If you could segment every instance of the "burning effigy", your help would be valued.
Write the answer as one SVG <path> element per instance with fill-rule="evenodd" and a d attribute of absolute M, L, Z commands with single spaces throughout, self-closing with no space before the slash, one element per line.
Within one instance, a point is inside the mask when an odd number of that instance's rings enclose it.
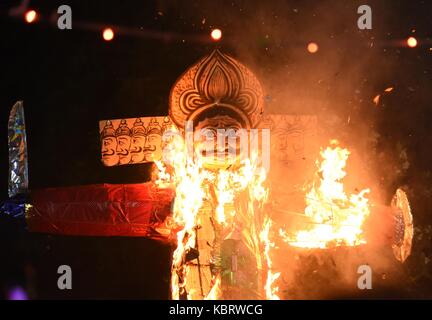
<path fill-rule="evenodd" d="M 410 255 L 413 230 L 411 210 L 405 193 L 399 188 L 389 206 L 374 203 L 369 197 L 370 189 L 348 191 L 344 184 L 350 151 L 334 138 L 316 154 L 308 137 L 313 134 L 318 119 L 312 115 L 272 115 L 264 111 L 264 91 L 258 79 L 251 70 L 230 56 L 215 50 L 187 69 L 171 88 L 168 113 L 161 116 L 100 120 L 101 161 L 105 167 L 153 162 L 153 181 L 137 184 L 105 184 L 32 190 L 32 201 L 25 214 L 30 231 L 69 235 L 112 236 L 137 236 L 160 240 L 173 245 L 171 268 L 171 298 L 176 299 L 280 299 L 278 280 L 282 272 L 274 263 L 275 252 L 281 244 L 295 248 L 324 250 L 339 247 L 355 247 L 378 241 L 391 248 L 397 260 L 403 262 Z M 11 115 L 10 192 L 27 187 L 24 121 L 15 107 Z M 294 206 L 286 187 L 290 183 L 286 168 L 307 154 L 318 161 L 312 181 L 296 191 L 305 207 Z M 269 165 L 275 160 L 282 164 L 279 168 Z M 275 182 L 274 175 L 284 182 L 280 187 Z"/>

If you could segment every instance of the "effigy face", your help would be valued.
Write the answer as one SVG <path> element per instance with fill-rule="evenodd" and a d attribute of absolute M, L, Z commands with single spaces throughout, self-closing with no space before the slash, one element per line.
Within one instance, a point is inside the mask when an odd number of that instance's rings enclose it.
<path fill-rule="evenodd" d="M 107 137 L 102 140 L 102 153 L 103 161 L 104 165 L 109 166 L 115 165 L 118 161 L 118 157 L 116 153 L 117 143 L 117 139 L 114 137 Z"/>
<path fill-rule="evenodd" d="M 146 136 L 136 135 L 132 137 L 132 138 L 130 150 L 131 156 L 131 163 L 139 163 L 143 161 L 144 161 L 145 156 L 142 152 L 143 149 L 144 151 L 144 147 L 146 142 Z"/>
<path fill-rule="evenodd" d="M 146 139 L 146 130 L 142 121 L 141 118 L 137 118 L 135 121 L 131 130 L 132 134 L 130 149 L 129 151 L 131 155 L 131 163 L 139 163 L 143 161 L 144 160 L 144 156 L 142 152 L 143 151 Z"/>
<path fill-rule="evenodd" d="M 125 164 L 129 163 L 131 159 L 131 154 L 130 156 L 129 150 L 131 143 L 131 137 L 128 135 L 121 135 L 117 137 L 117 147 L 116 151 L 119 157 L 119 163 L 121 164 Z"/>
<path fill-rule="evenodd" d="M 146 136 L 144 148 L 144 160 L 147 161 L 153 161 L 155 157 L 158 160 L 161 156 L 161 152 L 160 148 L 162 140 L 162 137 L 160 132 L 156 131 L 152 132 L 149 132 L 147 136 Z"/>
<path fill-rule="evenodd" d="M 105 166 L 112 166 L 118 164 L 118 156 L 116 152 L 117 146 L 117 142 L 116 133 L 111 121 L 108 120 L 105 124 L 101 132 L 102 148 L 101 152 L 102 154 L 102 161 Z"/>
<path fill-rule="evenodd" d="M 195 142 L 196 146 L 196 151 L 203 161 L 204 166 L 212 169 L 221 168 L 225 168 L 234 164 L 239 160 L 241 153 L 241 147 L 239 133 L 242 128 L 241 122 L 235 118 L 227 115 L 222 115 L 206 118 L 199 122 L 195 128 L 196 138 Z"/>

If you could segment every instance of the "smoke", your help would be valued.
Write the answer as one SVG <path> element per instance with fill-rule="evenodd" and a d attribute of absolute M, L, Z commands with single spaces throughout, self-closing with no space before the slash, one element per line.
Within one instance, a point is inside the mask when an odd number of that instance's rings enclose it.
<path fill-rule="evenodd" d="M 382 31 L 387 22 L 385 2 L 371 4 L 374 19 L 372 30 L 359 30 L 357 26 L 357 9 L 361 2 L 331 1 L 265 1 L 247 7 L 245 2 L 233 2 L 229 11 L 215 7 L 208 10 L 217 10 L 230 27 L 225 31 L 221 25 L 225 39 L 221 46 L 251 68 L 262 82 L 266 93 L 265 102 L 265 112 L 269 114 L 314 115 L 318 117 L 317 133 L 311 142 L 315 147 L 314 152 L 298 162 L 282 163 L 272 160 L 272 171 L 278 173 L 272 176 L 273 200 L 294 212 L 301 212 L 304 207 L 304 187 L 312 178 L 316 168 L 315 160 L 319 158 L 319 147 L 326 147 L 330 139 L 338 139 L 342 147 L 348 148 L 352 152 L 348 161 L 345 185 L 348 192 L 355 192 L 367 187 L 371 188 L 371 202 L 379 204 L 388 204 L 389 195 L 395 191 L 384 187 L 379 175 L 387 171 L 388 188 L 397 178 L 394 168 L 398 166 L 398 160 L 377 151 L 379 136 L 377 129 L 377 107 L 372 99 L 392 85 L 392 70 L 398 65 L 392 57 L 383 57 L 386 51 Z M 273 254 L 277 271 L 283 271 L 279 283 L 282 298 L 319 298 L 369 296 L 357 288 L 358 270 L 359 265 L 371 265 L 378 290 L 386 291 L 387 286 L 402 282 L 402 274 L 391 252 L 391 243 L 377 245 L 373 243 L 365 246 L 324 250 L 309 250 L 290 248 L 281 242 Z M 275 214 L 276 223 L 295 223 L 281 214 Z M 309 53 L 306 46 L 311 42 L 317 43 L 319 50 L 315 53 Z"/>

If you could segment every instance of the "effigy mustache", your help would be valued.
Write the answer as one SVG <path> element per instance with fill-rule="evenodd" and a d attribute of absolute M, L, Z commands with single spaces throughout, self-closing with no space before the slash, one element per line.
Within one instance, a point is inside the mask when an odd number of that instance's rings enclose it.
<path fill-rule="evenodd" d="M 104 152 L 101 154 L 105 157 L 106 156 L 111 156 L 116 154 L 114 153 L 116 153 L 114 149 L 110 149 L 110 151 Z"/>
<path fill-rule="evenodd" d="M 117 152 L 117 155 L 124 156 L 128 156 L 129 155 L 129 151 L 128 150 L 124 150 L 124 152 Z"/>
<path fill-rule="evenodd" d="M 130 152 L 131 154 L 140 153 L 144 150 L 143 149 L 142 147 L 138 147 L 136 148 L 132 149 L 134 150 L 130 150 Z"/>
<path fill-rule="evenodd" d="M 144 152 L 152 152 L 156 151 L 157 147 L 156 149 L 156 146 L 152 146 L 148 147 L 144 147 Z"/>

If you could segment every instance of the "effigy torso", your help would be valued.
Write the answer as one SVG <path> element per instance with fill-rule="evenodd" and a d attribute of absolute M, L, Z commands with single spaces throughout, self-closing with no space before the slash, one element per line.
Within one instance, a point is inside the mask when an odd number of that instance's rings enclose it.
<path fill-rule="evenodd" d="M 196 240 L 196 258 L 190 261 L 186 289 L 188 299 L 257 299 L 261 298 L 262 276 L 262 258 L 259 248 L 259 236 L 257 232 L 262 219 L 258 208 L 250 208 L 251 204 L 247 190 L 239 191 L 232 202 L 225 204 L 223 210 L 225 214 L 224 222 L 218 221 L 216 210 L 218 199 L 211 183 L 205 186 L 211 196 L 203 201 L 203 205 L 197 213 Z"/>
<path fill-rule="evenodd" d="M 172 291 L 174 299 L 258 299 L 262 297 L 263 283 L 262 279 L 263 267 L 262 246 L 260 249 L 260 233 L 263 223 L 262 212 L 262 204 L 266 197 L 258 164 L 250 155 L 248 146 L 245 154 L 240 136 L 249 140 L 249 130 L 257 127 L 263 111 L 263 93 L 260 83 L 250 70 L 234 59 L 216 50 L 188 69 L 175 83 L 170 93 L 170 117 L 176 126 L 184 135 L 184 146 L 177 153 L 171 154 L 171 158 L 179 158 L 174 165 L 177 176 L 181 176 L 176 185 L 176 204 L 174 208 L 174 218 L 183 227 L 177 234 L 177 248 L 173 254 Z M 192 154 L 192 161 L 178 156 L 185 149 Z M 224 139 L 231 134 L 230 138 Z"/>

